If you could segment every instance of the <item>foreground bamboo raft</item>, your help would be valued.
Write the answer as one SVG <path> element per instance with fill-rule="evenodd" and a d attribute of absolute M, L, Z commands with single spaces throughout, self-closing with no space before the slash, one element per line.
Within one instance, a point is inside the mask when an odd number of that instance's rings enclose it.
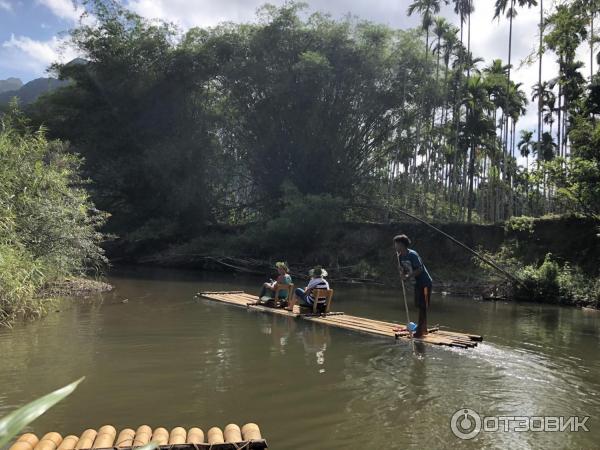
<path fill-rule="evenodd" d="M 54 432 L 47 433 L 40 439 L 34 434 L 30 433 L 22 434 L 8 450 L 74 450 L 97 449 L 112 449 L 127 450 L 153 442 L 158 445 L 161 450 L 229 450 L 246 449 L 251 450 L 268 448 L 266 441 L 262 438 L 259 427 L 252 422 L 240 427 L 234 424 L 229 424 L 222 430 L 217 427 L 210 428 L 206 434 L 199 428 L 191 428 L 187 430 L 181 427 L 174 428 L 170 431 L 162 427 L 153 429 L 146 425 L 139 426 L 136 430 L 129 428 L 122 429 L 117 435 L 117 429 L 111 425 L 106 425 L 97 430 L 93 429 L 86 429 L 80 436 L 74 435 L 69 435 L 63 438 L 61 434 Z"/>
<path fill-rule="evenodd" d="M 202 292 L 197 295 L 203 298 L 249 309 L 292 317 L 331 326 L 362 333 L 399 339 L 409 340 L 410 336 L 403 325 L 348 315 L 341 312 L 317 315 L 292 312 L 284 309 L 255 304 L 258 300 L 257 296 L 251 295 L 241 291 L 221 291 L 217 292 Z M 415 340 L 429 344 L 465 348 L 471 348 L 476 346 L 478 342 L 482 341 L 482 337 L 478 335 L 441 330 L 437 328 L 431 328 L 427 336 Z"/>

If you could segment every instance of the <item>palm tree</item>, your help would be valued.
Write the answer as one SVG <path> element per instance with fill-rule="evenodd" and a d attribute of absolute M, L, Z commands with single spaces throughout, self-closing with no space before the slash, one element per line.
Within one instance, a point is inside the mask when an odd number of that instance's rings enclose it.
<path fill-rule="evenodd" d="M 462 135 L 465 145 L 469 150 L 468 166 L 466 174 L 468 178 L 468 187 L 466 193 L 467 219 L 468 223 L 472 221 L 472 212 L 474 205 L 473 185 L 475 174 L 475 163 L 477 150 L 487 146 L 487 145 L 495 134 L 495 124 L 488 113 L 494 108 L 493 104 L 489 101 L 489 97 L 483 77 L 477 73 L 468 80 L 464 101 L 467 113 L 463 125 L 463 130 Z"/>
<path fill-rule="evenodd" d="M 532 141 L 533 135 L 533 131 L 521 130 L 520 133 L 520 140 L 518 144 L 517 143 L 521 156 L 526 158 L 526 171 L 529 167 L 528 159 L 531 152 L 534 144 Z"/>
<path fill-rule="evenodd" d="M 429 50 L 429 43 L 430 29 L 433 23 L 434 14 L 440 13 L 440 0 L 415 0 L 408 8 L 408 14 L 410 17 L 413 13 L 418 12 L 422 18 L 421 28 L 426 31 L 425 54 L 425 71 L 427 71 Z M 417 155 L 419 154 L 421 147 L 421 121 L 422 117 L 420 117 L 417 124 L 417 128 L 416 145 L 414 155 L 414 165 L 417 166 Z M 423 109 L 423 101 L 426 94 L 425 90 L 422 90 L 419 109 Z M 428 122 L 429 114 L 423 114 Z"/>
<path fill-rule="evenodd" d="M 557 145 L 554 140 L 551 134 L 547 132 L 542 133 L 542 138 L 539 144 L 535 146 L 535 151 L 537 154 L 538 165 L 542 162 L 546 162 L 551 161 L 555 158 Z M 547 170 L 543 169 L 542 180 L 543 178 L 543 194 L 544 200 L 546 199 L 547 187 L 546 178 L 546 171 Z M 542 168 L 544 167 L 542 164 Z M 545 210 L 545 204 L 544 207 Z"/>
<path fill-rule="evenodd" d="M 525 183 L 525 188 L 526 198 L 529 198 L 529 176 L 528 172 L 529 166 L 529 156 L 532 152 L 535 145 L 532 141 L 533 135 L 533 131 L 521 130 L 520 134 L 521 138 L 518 144 L 518 146 L 521 156 L 526 158 L 526 165 L 523 176 Z"/>
<path fill-rule="evenodd" d="M 556 157 L 556 153 L 557 145 L 554 140 L 550 133 L 544 132 L 542 136 L 541 145 L 537 149 L 538 159 L 546 162 L 551 161 Z"/>
<path fill-rule="evenodd" d="M 512 45 L 512 40 L 513 18 L 517 15 L 515 7 L 517 3 L 521 7 L 526 6 L 528 7 L 537 6 L 537 0 L 496 0 L 495 7 L 495 12 L 494 19 L 498 18 L 499 20 L 500 15 L 506 13 L 506 15 L 509 19 L 509 33 L 508 56 L 507 93 L 506 104 L 508 110 L 508 94 L 510 89 L 511 69 Z M 509 118 L 506 114 L 505 119 L 506 122 L 504 131 L 505 135 L 505 146 L 508 147 L 508 122 Z"/>
<path fill-rule="evenodd" d="M 590 31 L 589 35 L 590 57 L 590 81 L 593 77 L 594 73 L 594 49 L 596 40 L 594 27 L 595 23 L 594 24 L 595 17 L 600 11 L 600 0 L 579 0 L 580 6 L 583 13 L 589 17 L 589 23 Z"/>
<path fill-rule="evenodd" d="M 543 4 L 543 0 L 540 0 L 540 12 L 539 29 L 539 33 L 538 62 L 538 86 L 541 87 L 542 85 L 542 71 L 543 49 L 543 42 L 544 20 Z M 538 119 L 537 136 L 538 146 L 541 142 L 542 124 L 542 118 L 543 100 L 542 95 L 538 95 Z M 535 101 L 535 98 L 532 98 L 532 101 Z"/>
<path fill-rule="evenodd" d="M 429 37 L 430 29 L 433 23 L 433 19 L 434 15 L 440 12 L 440 0 L 415 0 L 408 8 L 408 15 L 410 16 L 417 11 L 422 16 L 422 23 L 421 25 L 422 29 L 426 31 L 426 55 L 425 64 L 427 64 L 427 57 L 429 50 Z"/>
<path fill-rule="evenodd" d="M 547 123 L 552 123 L 552 115 L 554 111 L 555 99 L 555 95 L 550 86 L 549 82 L 541 82 L 543 83 L 534 85 L 532 89 L 532 102 L 538 101 L 538 105 L 540 117 L 542 120 L 542 124 L 538 124 L 538 144 L 542 137 L 543 129 L 543 123 Z M 550 112 L 545 115 L 543 113 L 547 110 Z"/>
<path fill-rule="evenodd" d="M 557 78 L 550 81 L 550 85 L 558 83 L 559 88 L 558 101 L 558 121 L 559 137 L 558 142 L 559 154 L 567 155 L 569 130 L 568 129 L 570 118 L 577 113 L 577 100 L 583 93 L 584 78 L 579 71 L 583 64 L 576 60 L 576 51 L 579 45 L 587 39 L 587 17 L 578 3 L 566 3 L 557 5 L 555 12 L 546 19 L 550 30 L 544 38 L 548 48 L 556 53 L 559 67 L 559 74 Z"/>
<path fill-rule="evenodd" d="M 437 39 L 437 43 L 435 49 L 437 54 L 436 75 L 436 82 L 439 81 L 439 69 L 441 53 L 443 47 L 441 42 L 444 37 L 450 29 L 450 24 L 445 18 L 437 16 L 434 20 L 434 27 L 433 31 L 435 36 Z"/>

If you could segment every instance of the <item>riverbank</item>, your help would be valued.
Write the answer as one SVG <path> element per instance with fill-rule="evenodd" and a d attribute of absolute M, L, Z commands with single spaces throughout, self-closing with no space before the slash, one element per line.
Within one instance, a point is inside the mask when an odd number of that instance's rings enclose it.
<path fill-rule="evenodd" d="M 271 275 L 273 262 L 280 260 L 288 261 L 295 278 L 302 278 L 312 265 L 321 264 L 327 268 L 331 280 L 340 283 L 378 284 L 392 286 L 398 284 L 395 254 L 390 239 L 399 232 L 409 235 L 435 281 L 435 291 L 471 297 L 490 297 L 501 280 L 483 268 L 473 255 L 434 230 L 420 223 L 404 222 L 400 223 L 340 223 L 305 244 L 293 239 L 283 240 L 274 235 L 269 242 L 257 239 L 256 225 L 233 227 L 208 227 L 201 236 L 169 242 L 154 240 L 130 242 L 125 240 L 113 242 L 107 250 L 113 262 L 186 269 L 248 273 L 266 277 Z M 573 216 L 538 218 L 517 217 L 506 223 L 486 225 L 455 223 L 435 224 L 438 228 L 472 248 L 490 255 L 498 254 L 511 246 L 513 261 L 518 260 L 521 265 L 541 265 L 550 251 L 558 263 L 579 268 L 591 281 L 598 277 L 600 255 L 599 222 L 586 218 Z M 501 261 L 508 268 L 515 268 L 507 261 Z"/>
<path fill-rule="evenodd" d="M 115 288 L 111 284 L 95 279 L 80 277 L 72 277 L 50 283 L 43 287 L 38 296 L 41 298 L 64 297 L 81 297 L 93 294 L 112 291 Z"/>
<path fill-rule="evenodd" d="M 68 277 L 58 281 L 53 281 L 47 283 L 27 297 L 23 297 L 19 302 L 6 302 L 0 309 L 0 327 L 11 327 L 15 321 L 36 319 L 46 315 L 49 307 L 56 298 L 63 297 L 86 298 L 94 294 L 112 291 L 114 287 L 111 284 L 95 279 L 83 277 Z"/>

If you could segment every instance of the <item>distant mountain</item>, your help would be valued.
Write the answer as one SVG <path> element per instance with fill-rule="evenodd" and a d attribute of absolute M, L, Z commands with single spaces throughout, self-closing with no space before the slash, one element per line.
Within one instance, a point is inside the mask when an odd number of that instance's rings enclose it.
<path fill-rule="evenodd" d="M 8 91 L 15 91 L 20 89 L 23 85 L 22 81 L 18 78 L 11 77 L 5 80 L 0 80 L 0 93 L 2 93 Z"/>
<path fill-rule="evenodd" d="M 5 105 L 9 103 L 13 97 L 19 97 L 20 104 L 24 105 L 32 103 L 40 96 L 45 93 L 58 89 L 60 87 L 68 85 L 70 81 L 65 81 L 52 78 L 38 78 L 22 85 L 20 88 L 6 91 L 0 91 L 0 105 Z M 11 80 L 16 80 L 13 77 Z"/>

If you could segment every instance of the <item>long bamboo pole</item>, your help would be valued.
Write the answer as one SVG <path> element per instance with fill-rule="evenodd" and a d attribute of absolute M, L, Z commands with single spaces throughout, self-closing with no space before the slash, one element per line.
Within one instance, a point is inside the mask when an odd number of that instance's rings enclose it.
<path fill-rule="evenodd" d="M 406 323 L 406 328 L 409 334 L 413 352 L 414 355 L 416 352 L 413 335 L 412 331 L 410 329 L 410 320 L 408 307 L 404 280 L 403 275 L 402 267 L 400 261 L 400 254 L 396 253 L 398 265 L 398 269 L 401 282 L 403 298 L 404 302 L 406 317 L 407 322 Z"/>
<path fill-rule="evenodd" d="M 518 278 L 499 266 L 493 261 L 477 252 L 455 238 L 448 234 L 426 221 L 412 214 L 400 209 L 395 210 L 419 222 L 424 224 L 449 239 L 453 242 L 474 255 L 479 259 L 509 278 L 524 287 L 523 281 Z"/>

